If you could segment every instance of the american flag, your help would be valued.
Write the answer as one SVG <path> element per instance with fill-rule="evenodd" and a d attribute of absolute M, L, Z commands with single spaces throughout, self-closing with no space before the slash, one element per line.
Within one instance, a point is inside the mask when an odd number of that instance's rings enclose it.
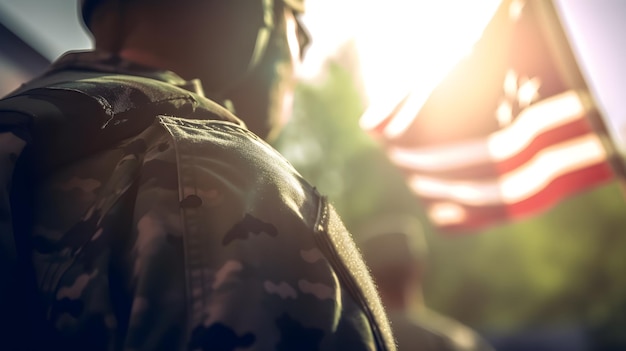
<path fill-rule="evenodd" d="M 433 224 L 444 231 L 462 231 L 476 229 L 507 220 L 520 219 L 547 209 L 566 197 L 608 181 L 614 178 L 603 143 L 592 127 L 589 117 L 598 115 L 594 104 L 567 44 L 553 7 L 549 1 L 503 1 L 469 56 L 460 62 L 424 101 L 414 94 L 408 94 L 387 114 L 373 115 L 371 110 L 362 117 L 361 125 L 382 141 L 391 161 L 405 171 L 410 188 L 420 197 Z"/>

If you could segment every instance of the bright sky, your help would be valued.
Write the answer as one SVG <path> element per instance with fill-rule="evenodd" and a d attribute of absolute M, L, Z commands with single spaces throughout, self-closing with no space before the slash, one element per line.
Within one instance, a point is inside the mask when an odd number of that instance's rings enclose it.
<path fill-rule="evenodd" d="M 357 46 L 365 89 L 369 99 L 373 102 L 396 98 L 409 89 L 423 90 L 427 94 L 454 63 L 469 51 L 498 5 L 500 0 L 447 0 L 425 1 L 389 0 L 382 1 L 362 0 L 314 0 L 307 3 L 308 13 L 305 19 L 316 39 L 310 53 L 313 58 L 305 63 L 303 77 L 314 76 L 320 58 L 332 51 L 343 42 L 353 38 Z M 345 14 L 353 14 L 350 18 Z M 323 21 L 316 20 L 323 17 Z"/>

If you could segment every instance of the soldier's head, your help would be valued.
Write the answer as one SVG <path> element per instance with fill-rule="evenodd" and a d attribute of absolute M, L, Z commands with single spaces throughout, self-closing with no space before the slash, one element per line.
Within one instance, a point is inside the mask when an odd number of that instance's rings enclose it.
<path fill-rule="evenodd" d="M 309 38 L 297 18 L 304 8 L 302 0 L 82 0 L 83 20 L 93 34 L 97 48 L 118 54 L 124 58 L 144 64 L 174 71 L 186 79 L 200 78 L 207 96 L 219 101 L 230 100 L 233 104 L 236 114 L 243 119 L 251 130 L 262 137 L 272 136 L 291 110 L 291 99 L 295 82 L 295 70 Z"/>
<path fill-rule="evenodd" d="M 403 307 L 407 296 L 421 293 L 421 284 L 427 257 L 427 246 L 420 221 L 411 215 L 399 214 L 377 216 L 365 221 L 355 233 L 355 239 L 366 263 L 370 270 L 380 290 L 384 303 L 389 307 Z"/>

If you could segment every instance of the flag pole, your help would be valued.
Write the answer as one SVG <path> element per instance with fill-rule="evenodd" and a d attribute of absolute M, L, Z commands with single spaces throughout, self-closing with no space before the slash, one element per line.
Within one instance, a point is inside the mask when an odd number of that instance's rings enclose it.
<path fill-rule="evenodd" d="M 580 97 L 584 106 L 588 108 L 587 118 L 589 121 L 593 130 L 598 136 L 607 154 L 607 160 L 615 174 L 623 195 L 626 200 L 626 166 L 619 150 L 616 146 L 600 113 L 597 105 L 582 74 L 566 33 L 560 16 L 553 1 L 528 1 L 525 6 L 533 6 L 543 33 L 550 44 L 549 46 L 560 70 L 561 75 L 568 84 L 579 91 L 583 91 Z"/>

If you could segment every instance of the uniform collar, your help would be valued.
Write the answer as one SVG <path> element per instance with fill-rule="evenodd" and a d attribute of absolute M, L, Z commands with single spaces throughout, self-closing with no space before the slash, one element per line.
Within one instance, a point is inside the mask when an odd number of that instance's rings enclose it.
<path fill-rule="evenodd" d="M 51 65 L 47 72 L 48 74 L 63 70 L 89 70 L 119 74 L 132 75 L 141 76 L 154 79 L 174 85 L 202 96 L 204 96 L 204 92 L 200 80 L 196 79 L 187 81 L 174 72 L 155 68 L 147 66 L 127 60 L 115 54 L 97 50 L 92 51 L 72 51 L 67 53 L 62 56 Z"/>

